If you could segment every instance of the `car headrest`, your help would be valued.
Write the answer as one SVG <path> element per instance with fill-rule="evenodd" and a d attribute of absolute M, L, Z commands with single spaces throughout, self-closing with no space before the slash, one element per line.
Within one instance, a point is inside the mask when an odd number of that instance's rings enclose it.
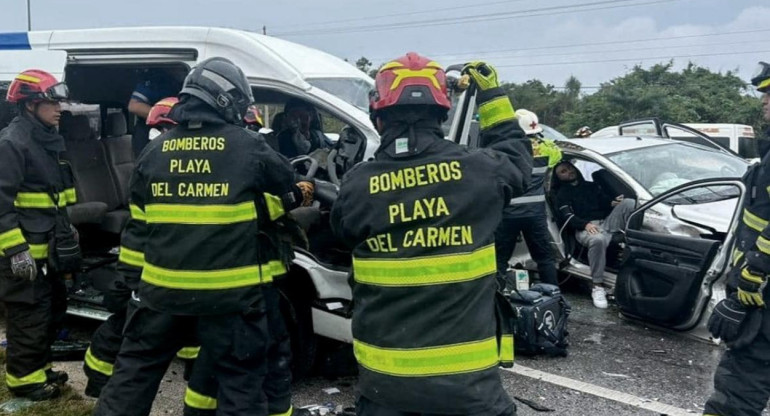
<path fill-rule="evenodd" d="M 92 132 L 88 117 L 85 115 L 81 114 L 79 115 L 73 115 L 72 117 L 65 120 L 66 124 L 62 129 L 66 139 L 76 141 L 83 141 L 92 138 Z"/>
<path fill-rule="evenodd" d="M 127 134 L 127 125 L 125 116 L 119 112 L 111 113 L 107 115 L 106 123 L 105 127 L 106 133 L 106 137 L 115 137 L 122 136 Z"/>

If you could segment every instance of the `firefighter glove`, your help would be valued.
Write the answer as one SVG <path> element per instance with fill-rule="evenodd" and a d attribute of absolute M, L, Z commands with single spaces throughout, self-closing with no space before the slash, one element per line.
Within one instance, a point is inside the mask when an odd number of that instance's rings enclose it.
<path fill-rule="evenodd" d="M 738 290 L 737 294 L 739 302 L 747 307 L 764 307 L 765 305 L 763 295 L 764 289 L 767 283 L 766 277 L 762 274 L 754 272 L 748 267 L 744 267 L 741 272 L 741 278 L 738 284 Z"/>
<path fill-rule="evenodd" d="M 299 189 L 302 195 L 302 199 L 301 206 L 306 207 L 312 205 L 314 192 L 315 187 L 313 183 L 309 181 L 299 181 L 296 185 Z"/>
<path fill-rule="evenodd" d="M 33 258 L 28 249 L 24 251 L 16 254 L 11 257 L 11 269 L 14 276 L 18 278 L 27 279 L 33 282 L 37 276 L 37 267 Z"/>
<path fill-rule="evenodd" d="M 481 61 L 475 61 L 465 65 L 462 72 L 464 74 L 468 74 L 474 81 L 480 90 L 484 91 L 498 87 L 500 87 L 496 70 L 490 65 Z"/>
<path fill-rule="evenodd" d="M 708 327 L 709 331 L 714 337 L 719 338 L 727 343 L 735 341 L 738 337 L 741 325 L 746 317 L 747 310 L 738 300 L 733 297 L 728 297 L 717 304 L 708 322 Z"/>

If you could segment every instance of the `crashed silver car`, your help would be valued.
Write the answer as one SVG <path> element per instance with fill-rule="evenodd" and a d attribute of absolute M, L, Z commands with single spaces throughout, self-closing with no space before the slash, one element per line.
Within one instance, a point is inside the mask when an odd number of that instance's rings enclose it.
<path fill-rule="evenodd" d="M 616 302 L 625 317 L 641 320 L 660 327 L 683 331 L 702 339 L 711 339 L 704 326 L 713 306 L 724 296 L 724 278 L 728 268 L 734 230 L 740 218 L 738 211 L 744 197 L 744 188 L 740 180 L 750 163 L 732 154 L 696 144 L 652 137 L 618 137 L 556 140 L 565 160 L 572 161 L 586 180 L 595 182 L 609 194 L 637 200 L 637 208 L 628 221 L 623 245 L 608 249 L 608 265 L 605 275 L 605 284 L 614 288 Z M 547 208 L 550 228 L 561 271 L 567 275 L 591 280 L 586 249 L 575 240 L 574 233 L 558 222 L 554 215 L 554 207 L 549 204 Z M 535 271 L 536 265 L 529 256 L 525 244 L 519 244 L 509 263 Z M 550 194 L 547 201 L 552 202 L 554 195 Z"/>

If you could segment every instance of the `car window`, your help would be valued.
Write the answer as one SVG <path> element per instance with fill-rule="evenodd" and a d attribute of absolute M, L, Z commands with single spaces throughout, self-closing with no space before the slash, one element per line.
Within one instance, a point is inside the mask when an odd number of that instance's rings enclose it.
<path fill-rule="evenodd" d="M 310 84 L 335 96 L 364 111 L 368 111 L 369 101 L 369 93 L 372 88 L 372 84 L 362 79 L 352 78 L 311 78 L 307 80 Z"/>
<path fill-rule="evenodd" d="M 701 179 L 725 177 L 741 177 L 749 165 L 743 160 L 725 153 L 700 146 L 683 143 L 673 143 L 664 145 L 629 150 L 612 154 L 606 156 L 613 162 L 630 175 L 654 196 L 659 195 L 675 187 L 688 182 Z"/>
<path fill-rule="evenodd" d="M 758 158 L 760 157 L 758 150 L 757 142 L 755 138 L 751 137 L 739 137 L 738 142 L 738 152 L 740 156 L 747 159 Z"/>
<path fill-rule="evenodd" d="M 571 161 L 582 175 L 585 181 L 590 182 L 594 181 L 593 177 L 593 173 L 604 168 L 596 162 L 591 161 L 584 159 L 576 158 Z"/>

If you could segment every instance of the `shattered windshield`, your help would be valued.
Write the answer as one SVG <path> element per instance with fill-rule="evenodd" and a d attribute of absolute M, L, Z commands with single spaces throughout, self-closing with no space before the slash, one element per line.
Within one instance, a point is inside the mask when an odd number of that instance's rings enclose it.
<path fill-rule="evenodd" d="M 354 106 L 368 112 L 369 100 L 369 93 L 373 86 L 373 82 L 367 82 L 366 80 L 358 78 L 312 78 L 306 80 L 313 86 L 332 94 Z"/>
<path fill-rule="evenodd" d="M 664 145 L 628 150 L 608 155 L 609 159 L 631 176 L 654 196 L 659 195 L 677 186 L 696 180 L 714 178 L 740 178 L 746 171 L 748 164 L 741 159 L 727 154 L 700 146 L 686 143 L 673 143 Z"/>

